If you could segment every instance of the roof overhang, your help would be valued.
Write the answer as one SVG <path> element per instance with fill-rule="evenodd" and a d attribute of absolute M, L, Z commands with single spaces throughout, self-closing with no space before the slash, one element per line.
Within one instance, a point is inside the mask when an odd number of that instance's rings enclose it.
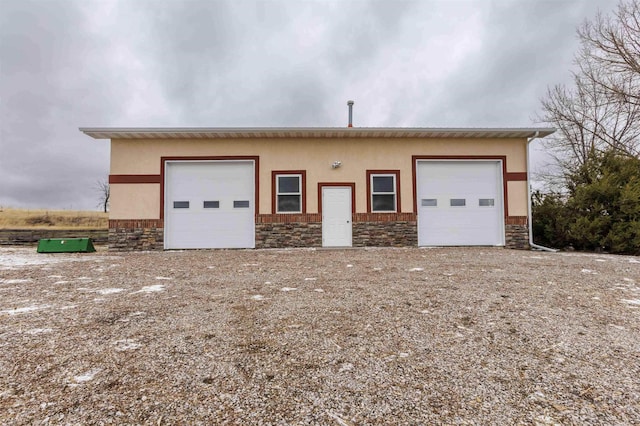
<path fill-rule="evenodd" d="M 497 138 L 520 138 L 545 137 L 555 132 L 555 128 L 401 128 L 393 127 L 389 128 L 377 127 L 373 128 L 359 127 L 348 128 L 340 127 L 258 127 L 236 128 L 207 128 L 203 127 L 187 128 L 117 128 L 113 127 L 103 128 L 97 128 L 81 127 L 80 131 L 96 139 L 228 139 L 261 138 L 265 139 L 310 138 L 458 138 L 492 139 Z"/>

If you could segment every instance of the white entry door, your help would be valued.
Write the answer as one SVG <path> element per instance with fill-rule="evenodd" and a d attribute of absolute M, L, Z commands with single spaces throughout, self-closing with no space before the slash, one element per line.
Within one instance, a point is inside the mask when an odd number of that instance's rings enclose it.
<path fill-rule="evenodd" d="M 418 242 L 419 246 L 431 246 L 504 245 L 504 235 L 502 183 L 502 163 L 498 161 L 463 160 L 459 161 L 418 161 L 417 166 Z"/>
<path fill-rule="evenodd" d="M 352 244 L 352 198 L 351 187 L 330 186 L 332 187 L 322 187 L 322 233 L 323 247 L 350 247 Z"/>

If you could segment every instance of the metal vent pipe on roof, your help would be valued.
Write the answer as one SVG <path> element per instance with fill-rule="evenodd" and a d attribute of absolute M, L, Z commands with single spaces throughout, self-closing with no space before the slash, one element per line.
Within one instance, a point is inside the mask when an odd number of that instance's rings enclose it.
<path fill-rule="evenodd" d="M 349 109 L 347 110 L 349 111 L 348 116 L 348 127 L 353 127 L 352 120 L 353 116 L 352 115 L 354 101 L 352 100 L 348 100 L 347 104 Z"/>

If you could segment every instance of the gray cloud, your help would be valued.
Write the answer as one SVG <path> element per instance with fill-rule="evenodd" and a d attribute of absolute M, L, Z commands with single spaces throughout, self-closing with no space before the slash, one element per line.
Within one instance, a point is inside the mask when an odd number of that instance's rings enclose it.
<path fill-rule="evenodd" d="M 108 142 L 92 140 L 76 130 L 81 126 L 341 126 L 346 124 L 346 99 L 356 99 L 354 118 L 356 126 L 528 126 L 548 85 L 566 81 L 576 47 L 575 28 L 582 20 L 593 17 L 598 7 L 607 12 L 615 6 L 610 0 L 506 1 L 365 1 L 333 2 L 243 1 L 185 1 L 31 0 L 4 0 L 0 19 L 0 206 L 63 208 L 94 208 L 98 198 L 93 185 L 108 174 Z"/>

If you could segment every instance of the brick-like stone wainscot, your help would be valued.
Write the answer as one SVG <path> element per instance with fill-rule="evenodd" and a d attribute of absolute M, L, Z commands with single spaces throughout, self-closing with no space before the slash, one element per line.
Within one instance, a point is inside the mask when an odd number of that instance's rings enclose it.
<path fill-rule="evenodd" d="M 164 249 L 164 225 L 162 220 L 109 220 L 109 250 L 114 251 L 151 251 Z"/>
<path fill-rule="evenodd" d="M 529 240 L 529 230 L 526 216 L 522 217 L 507 217 L 505 224 L 505 248 L 526 250 L 530 249 Z"/>
<path fill-rule="evenodd" d="M 302 215 L 257 215 L 255 227 L 255 248 L 322 247 L 322 226 L 320 214 L 306 214 Z M 417 247 L 417 217 L 410 213 L 387 214 L 355 213 L 353 217 L 352 246 L 357 247 Z M 162 220 L 109 220 L 109 249 L 116 251 L 149 250 L 164 250 L 164 225 Z M 529 250 L 527 217 L 508 217 L 505 226 L 505 248 Z"/>
<path fill-rule="evenodd" d="M 353 247 L 399 247 L 418 246 L 417 235 L 417 222 L 413 221 L 400 221 L 398 222 L 357 222 L 353 223 Z"/>
<path fill-rule="evenodd" d="M 322 247 L 322 224 L 317 222 L 306 223 L 302 222 L 296 223 L 256 223 L 256 239 L 255 244 L 256 248 L 277 248 L 300 247 Z"/>

